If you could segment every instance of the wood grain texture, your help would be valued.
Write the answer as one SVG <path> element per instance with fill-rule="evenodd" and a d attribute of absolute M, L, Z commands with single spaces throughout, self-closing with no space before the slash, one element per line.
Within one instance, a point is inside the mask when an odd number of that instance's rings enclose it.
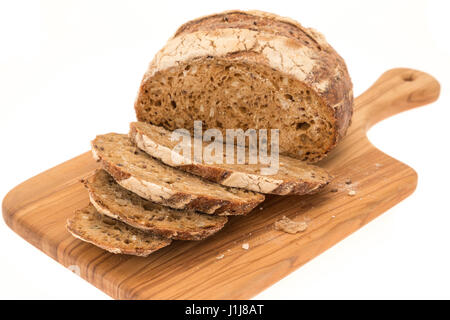
<path fill-rule="evenodd" d="M 413 169 L 388 156 L 371 145 L 366 136 L 367 130 L 377 122 L 397 113 L 432 102 L 438 98 L 440 87 L 435 79 L 424 73 L 408 69 L 394 69 L 384 73 L 375 84 L 355 101 L 355 113 L 352 126 L 346 138 L 320 165 L 327 168 L 335 177 L 335 181 L 321 193 L 309 196 L 271 196 L 246 217 L 233 217 L 222 231 L 204 241 L 178 241 L 146 258 L 114 255 L 72 237 L 65 229 L 65 221 L 75 210 L 83 207 L 89 202 L 87 193 L 79 180 L 93 171 L 98 166 L 88 152 L 36 176 L 14 188 L 3 200 L 3 216 L 8 226 L 29 242 L 66 267 L 74 265 L 79 266 L 82 277 L 114 298 L 121 299 L 246 299 L 252 297 L 332 246 L 411 194 L 417 185 L 417 175 Z M 274 230 L 274 222 L 284 215 L 296 221 L 308 221 L 309 226 L 305 232 L 293 235 Z M 249 250 L 242 250 L 242 243 L 249 243 Z M 349 189 L 357 191 L 355 196 L 348 196 Z M 350 187 L 344 183 L 349 178 L 353 183 Z M 330 192 L 334 188 L 338 188 L 338 192 Z M 223 254 L 222 260 L 215 258 Z"/>

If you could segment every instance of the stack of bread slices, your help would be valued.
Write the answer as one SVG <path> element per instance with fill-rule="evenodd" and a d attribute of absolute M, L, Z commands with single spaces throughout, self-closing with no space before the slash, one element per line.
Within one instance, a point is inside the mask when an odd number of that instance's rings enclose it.
<path fill-rule="evenodd" d="M 143 79 L 135 105 L 138 122 L 131 123 L 129 134 L 111 133 L 97 136 L 91 143 L 93 156 L 100 164 L 100 168 L 82 181 L 89 193 L 90 205 L 76 212 L 67 222 L 68 231 L 74 236 L 111 252 L 144 256 L 168 245 L 174 240 L 202 240 L 221 230 L 227 222 L 228 216 L 248 214 L 265 199 L 264 194 L 285 195 L 303 195 L 317 192 L 330 182 L 331 176 L 323 169 L 310 163 L 320 161 L 343 138 L 350 124 L 353 98 L 351 83 L 344 61 L 315 30 L 304 28 L 293 20 L 262 12 L 229 11 L 191 21 L 180 27 L 164 48 L 156 55 Z M 263 175 L 261 169 L 267 165 L 249 163 L 248 159 L 242 164 L 215 163 L 198 161 L 186 162 L 173 161 L 180 155 L 174 149 L 176 143 L 171 138 L 173 129 L 183 128 L 193 133 L 194 120 L 201 120 L 207 129 L 214 128 L 224 133 L 227 128 L 240 129 L 280 129 L 279 169 L 272 175 Z M 209 143 L 197 141 L 206 148 Z"/>

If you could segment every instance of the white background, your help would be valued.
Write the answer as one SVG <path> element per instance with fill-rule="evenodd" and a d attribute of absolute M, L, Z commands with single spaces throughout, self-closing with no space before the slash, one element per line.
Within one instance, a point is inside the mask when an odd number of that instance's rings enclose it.
<path fill-rule="evenodd" d="M 448 166 L 450 103 L 448 88 L 450 84 L 450 23 L 448 1 L 273 1 L 79 1 L 0 1 L 0 111 L 1 161 L 0 198 L 19 183 L 45 170 L 88 150 L 90 140 L 97 134 L 113 131 L 127 132 L 129 122 L 134 120 L 133 104 L 141 78 L 151 58 L 180 24 L 192 18 L 228 9 L 259 9 L 294 18 L 304 25 L 318 29 L 345 59 L 354 83 L 355 95 L 359 95 L 374 82 L 381 73 L 392 67 L 410 67 L 430 73 L 442 83 L 441 98 L 434 104 L 398 115 L 375 126 L 369 133 L 369 138 L 378 148 L 415 168 L 419 175 L 419 186 L 413 195 L 354 234 L 256 297 L 264 299 L 337 298 L 450 298 L 450 214 L 448 188 L 450 177 Z M 107 296 L 48 257 L 16 235 L 1 221 L 0 226 L 0 298 L 53 299 L 101 299 Z"/>

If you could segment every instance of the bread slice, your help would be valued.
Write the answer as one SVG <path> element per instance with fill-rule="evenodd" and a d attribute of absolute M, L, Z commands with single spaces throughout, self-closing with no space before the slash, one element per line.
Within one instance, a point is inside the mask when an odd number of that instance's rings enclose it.
<path fill-rule="evenodd" d="M 141 230 L 177 240 L 201 240 L 213 234 L 222 229 L 228 219 L 224 216 L 202 214 L 191 211 L 184 211 L 172 209 L 152 202 L 144 199 L 120 186 L 105 170 L 97 170 L 94 174 L 83 181 L 88 191 L 91 202 L 99 212 L 112 218 L 117 219 L 131 226 Z"/>
<path fill-rule="evenodd" d="M 76 211 L 74 215 L 67 222 L 67 229 L 73 236 L 82 240 L 93 244 L 103 249 L 116 254 L 124 254 L 142 256 L 147 256 L 151 253 L 170 244 L 170 239 L 143 232 L 111 218 L 100 214 L 91 203 L 86 208 Z"/>
<path fill-rule="evenodd" d="M 277 173 L 273 175 L 261 175 L 261 168 L 268 166 L 266 165 L 248 163 L 248 150 L 245 164 L 226 164 L 225 157 L 222 164 L 208 164 L 204 162 L 199 162 L 193 163 L 188 159 L 183 159 L 184 163 L 182 164 L 179 153 L 173 151 L 178 141 L 171 141 L 171 132 L 163 128 L 142 122 L 133 122 L 130 126 L 130 137 L 137 146 L 151 156 L 160 160 L 166 164 L 202 177 L 211 181 L 230 187 L 235 187 L 268 194 L 287 195 L 292 194 L 301 195 L 314 193 L 320 190 L 330 182 L 331 177 L 326 170 L 316 166 L 306 164 L 306 163 L 290 157 L 284 156 L 279 156 L 279 168 Z M 209 143 L 202 142 L 204 150 Z M 235 147 L 235 160 L 237 157 L 237 152 Z M 178 162 L 173 162 L 174 158 Z"/>
<path fill-rule="evenodd" d="M 344 137 L 351 122 L 353 99 L 352 85 L 345 62 L 317 31 L 301 26 L 298 22 L 272 14 L 255 11 L 230 11 L 196 19 L 184 24 L 155 56 L 143 78 L 135 104 L 135 108 L 138 120 L 161 126 L 170 130 L 185 128 L 193 132 L 194 120 L 202 120 L 205 129 L 218 128 L 224 136 L 226 128 L 257 129 L 279 128 L 280 132 L 280 152 L 295 158 L 313 163 L 322 159 Z"/>
<path fill-rule="evenodd" d="M 94 157 L 101 162 L 103 168 L 116 180 L 118 184 L 144 198 L 176 209 L 195 210 L 209 214 L 230 215 L 242 215 L 248 213 L 258 204 L 264 200 L 264 195 L 240 189 L 224 187 L 204 180 L 194 175 L 172 168 L 149 156 L 134 145 L 127 135 L 114 133 L 97 136 L 92 142 L 92 149 Z"/>

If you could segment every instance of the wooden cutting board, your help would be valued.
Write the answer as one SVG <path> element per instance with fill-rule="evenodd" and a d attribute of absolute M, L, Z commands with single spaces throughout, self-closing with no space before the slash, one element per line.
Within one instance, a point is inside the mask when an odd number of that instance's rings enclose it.
<path fill-rule="evenodd" d="M 422 72 L 408 69 L 394 69 L 387 72 L 368 90 L 356 99 L 353 123 L 346 138 L 321 164 L 335 176 L 335 181 L 321 193 L 310 196 L 271 196 L 246 217 L 233 217 L 222 231 L 204 241 L 176 241 L 171 245 L 145 258 L 115 255 L 73 238 L 65 229 L 66 219 L 77 209 L 84 207 L 89 202 L 87 193 L 79 180 L 92 172 L 98 166 L 88 152 L 36 176 L 14 188 L 3 200 L 3 216 L 8 226 L 29 242 L 66 267 L 79 271 L 82 277 L 114 298 L 121 299 L 245 299 L 250 298 L 276 282 L 332 246 L 411 194 L 417 185 L 417 175 L 414 170 L 376 149 L 367 139 L 366 132 L 375 123 L 403 111 L 435 101 L 439 97 L 440 85 L 434 78 Z M 296 221 L 308 221 L 308 227 L 305 232 L 293 235 L 274 230 L 274 222 L 284 215 Z M 250 247 L 247 251 L 241 247 L 246 242 Z M 344 183 L 348 178 L 352 181 L 351 185 Z M 353 196 L 348 195 L 351 190 L 357 193 Z M 330 192 L 337 187 L 338 192 Z"/>

